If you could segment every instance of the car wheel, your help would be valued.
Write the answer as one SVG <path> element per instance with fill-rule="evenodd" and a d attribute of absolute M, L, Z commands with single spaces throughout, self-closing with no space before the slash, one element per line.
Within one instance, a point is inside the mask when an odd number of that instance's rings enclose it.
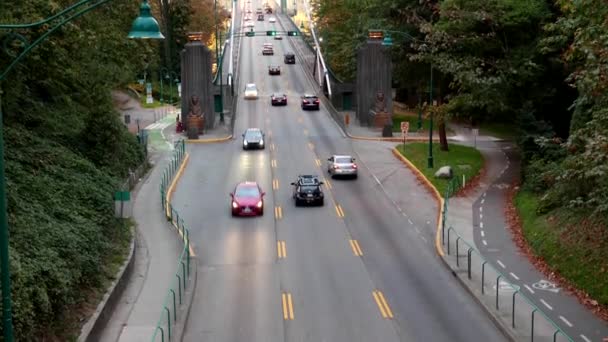
<path fill-rule="evenodd" d="M 358 176 L 356 173 L 353 178 L 356 179 L 358 178 Z"/>
<path fill-rule="evenodd" d="M 298 199 L 296 197 L 295 202 L 295 206 L 298 207 L 300 206 L 300 203 Z"/>
<path fill-rule="evenodd" d="M 321 198 L 319 201 L 318 205 L 320 206 L 324 206 L 324 198 Z"/>
<path fill-rule="evenodd" d="M 259 213 L 259 216 L 263 216 L 264 215 L 264 211 L 263 207 L 262 207 Z"/>

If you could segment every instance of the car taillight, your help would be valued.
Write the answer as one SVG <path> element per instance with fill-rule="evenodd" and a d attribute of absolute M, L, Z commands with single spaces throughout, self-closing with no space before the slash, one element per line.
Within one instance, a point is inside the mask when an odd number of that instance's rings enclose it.
<path fill-rule="evenodd" d="M 357 165 L 356 164 L 352 164 L 352 167 L 355 169 L 357 169 Z"/>
<path fill-rule="evenodd" d="M 338 165 L 334 165 L 333 168 L 336 169 L 340 169 L 340 166 Z"/>
<path fill-rule="evenodd" d="M 314 102 L 315 104 L 319 104 L 319 100 L 315 100 Z"/>
<path fill-rule="evenodd" d="M 305 100 L 301 101 L 305 104 L 307 103 L 307 100 Z"/>
<path fill-rule="evenodd" d="M 257 207 L 260 208 L 262 207 L 263 203 L 264 202 L 260 201 L 257 203 Z"/>

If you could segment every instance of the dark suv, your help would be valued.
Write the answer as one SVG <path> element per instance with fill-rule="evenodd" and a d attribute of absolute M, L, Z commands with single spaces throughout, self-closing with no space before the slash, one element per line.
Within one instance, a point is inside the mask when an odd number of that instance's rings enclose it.
<path fill-rule="evenodd" d="M 314 175 L 299 175 L 297 181 L 290 184 L 294 186 L 293 197 L 296 206 L 312 204 L 313 205 L 324 206 L 324 194 L 321 188 L 323 182 L 319 180 L 318 176 Z"/>
<path fill-rule="evenodd" d="M 294 64 L 296 63 L 295 56 L 293 53 L 286 53 L 284 56 L 284 63 L 287 64 Z"/>

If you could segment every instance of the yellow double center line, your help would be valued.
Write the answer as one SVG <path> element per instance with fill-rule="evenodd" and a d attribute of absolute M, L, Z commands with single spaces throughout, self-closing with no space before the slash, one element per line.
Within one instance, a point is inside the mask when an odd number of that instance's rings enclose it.
<path fill-rule="evenodd" d="M 280 206 L 276 206 L 275 209 L 275 218 L 277 219 L 281 219 L 282 217 L 282 208 Z"/>
<path fill-rule="evenodd" d="M 279 259 L 283 259 L 287 257 L 286 249 L 286 245 L 285 241 L 281 240 L 280 240 L 278 241 L 277 242 L 277 249 L 278 257 Z"/>
<path fill-rule="evenodd" d="M 373 297 L 381 313 L 382 317 L 387 319 L 391 319 L 393 318 L 393 314 L 386 300 L 381 292 L 377 290 L 373 290 Z"/>
<path fill-rule="evenodd" d="M 357 256 L 362 256 L 363 254 L 361 249 L 359 245 L 357 240 L 350 239 L 350 244 L 354 254 Z"/>
<path fill-rule="evenodd" d="M 336 205 L 335 210 L 336 208 L 336 212 L 338 216 L 338 217 L 342 218 L 346 217 L 345 216 L 344 212 L 340 205 Z"/>
<path fill-rule="evenodd" d="M 290 293 L 284 293 L 286 292 L 282 293 L 282 301 L 283 315 L 285 320 L 293 320 L 294 318 L 294 312 L 292 300 L 292 297 Z"/>
<path fill-rule="evenodd" d="M 277 162 L 274 158 L 272 161 L 271 159 L 271 166 L 272 168 L 276 168 L 277 166 Z"/>
<path fill-rule="evenodd" d="M 315 161 L 316 165 L 320 167 L 321 166 L 321 162 L 320 159 L 315 159 Z"/>
<path fill-rule="evenodd" d="M 278 190 L 279 188 L 279 181 L 278 179 L 274 179 L 272 183 L 272 186 L 273 190 Z"/>

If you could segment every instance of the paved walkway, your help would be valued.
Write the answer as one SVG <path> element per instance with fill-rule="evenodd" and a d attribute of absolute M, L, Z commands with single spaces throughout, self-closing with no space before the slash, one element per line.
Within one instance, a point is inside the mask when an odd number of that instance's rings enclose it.
<path fill-rule="evenodd" d="M 520 338 L 529 337 L 531 329 L 530 319 L 533 307 L 520 298 L 520 294 L 526 296 L 567 334 L 576 341 L 602 341 L 608 334 L 608 327 L 606 323 L 597 318 L 571 295 L 552 282 L 535 268 L 526 257 L 522 255 L 513 241 L 504 212 L 507 193 L 519 176 L 519 157 L 514 144 L 491 137 L 477 137 L 476 144 L 485 159 L 486 172 L 481 179 L 478 188 L 465 196 L 450 199 L 449 203 L 446 227 L 450 226 L 468 243 L 480 251 L 483 257 L 494 267 L 486 269 L 486 292 L 482 294 L 479 280 L 481 276 L 481 259 L 474 254 L 472 258 L 472 281 L 468 281 L 467 268 L 467 247 L 460 243 L 460 266 L 455 265 L 455 236 L 450 237 L 451 256 L 446 256 L 446 260 L 453 269 L 457 270 L 460 277 L 471 290 L 491 311 L 498 312 L 497 316 L 514 335 Z M 455 140 L 459 140 L 461 144 L 474 145 L 474 139 L 469 130 L 455 125 Z M 538 314 L 535 329 L 540 336 L 551 336 L 555 330 Z M 512 323 L 511 304 L 514 295 L 516 299 L 516 330 L 511 328 Z M 496 279 L 499 274 L 503 274 L 498 284 L 500 311 L 496 311 Z M 518 288 L 521 292 L 513 295 Z M 558 337 L 558 341 L 564 340 Z"/>

